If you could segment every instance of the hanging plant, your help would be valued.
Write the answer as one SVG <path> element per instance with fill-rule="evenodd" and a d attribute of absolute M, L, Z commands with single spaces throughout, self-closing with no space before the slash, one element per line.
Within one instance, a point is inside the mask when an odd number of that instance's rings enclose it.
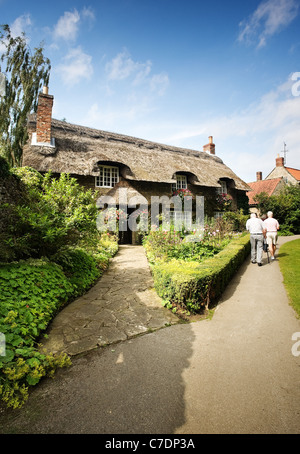
<path fill-rule="evenodd" d="M 217 204 L 220 211 L 226 211 L 230 210 L 232 203 L 232 198 L 229 194 L 223 193 L 217 195 Z"/>
<path fill-rule="evenodd" d="M 192 197 L 193 196 L 191 191 L 188 189 L 176 189 L 178 190 L 174 191 L 172 195 L 175 196 L 179 196 L 183 201 L 184 199 L 184 197 L 188 196 Z"/>

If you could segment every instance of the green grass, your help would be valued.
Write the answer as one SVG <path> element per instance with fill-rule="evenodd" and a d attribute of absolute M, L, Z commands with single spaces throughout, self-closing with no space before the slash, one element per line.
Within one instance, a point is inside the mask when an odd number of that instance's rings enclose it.
<path fill-rule="evenodd" d="M 300 238 L 286 243 L 281 246 L 278 256 L 279 261 L 280 269 L 283 275 L 285 288 L 289 297 L 291 304 L 300 317 L 300 278 L 299 280 L 300 272 Z"/>

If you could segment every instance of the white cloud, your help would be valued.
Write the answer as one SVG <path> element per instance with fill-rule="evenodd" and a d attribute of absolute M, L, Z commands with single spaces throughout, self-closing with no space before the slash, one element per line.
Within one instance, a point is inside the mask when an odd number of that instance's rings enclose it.
<path fill-rule="evenodd" d="M 109 80 L 122 80 L 127 78 L 141 69 L 141 67 L 144 65 L 133 61 L 128 51 L 124 49 L 124 51 L 120 53 L 111 61 L 107 63 L 105 69 Z"/>
<path fill-rule="evenodd" d="M 239 42 L 244 42 L 249 44 L 256 42 L 258 48 L 265 46 L 267 39 L 287 26 L 294 20 L 298 13 L 299 5 L 297 0 L 266 0 L 258 5 L 257 9 L 254 12 L 249 19 L 240 23 L 240 32 L 238 38 Z"/>
<path fill-rule="evenodd" d="M 24 14 L 15 19 L 15 21 L 11 24 L 10 28 L 12 36 L 14 37 L 21 36 L 22 32 L 26 32 L 27 29 L 32 25 L 31 16 L 28 14 Z"/>
<path fill-rule="evenodd" d="M 150 87 L 152 92 L 156 92 L 159 96 L 162 96 L 165 92 L 169 84 L 169 78 L 167 74 L 166 73 L 163 73 L 155 75 L 151 78 L 150 84 Z"/>
<path fill-rule="evenodd" d="M 56 71 L 60 73 L 64 83 L 70 85 L 74 85 L 78 83 L 83 79 L 89 79 L 93 72 L 92 60 L 91 56 L 83 52 L 80 46 L 76 48 L 71 49 L 69 53 L 64 57 L 64 63 L 57 67 Z"/>
<path fill-rule="evenodd" d="M 74 41 L 76 38 L 78 32 L 80 17 L 80 15 L 76 9 L 72 12 L 66 11 L 63 16 L 60 17 L 54 29 L 53 36 L 54 34 L 54 39 L 63 39 L 69 41 L 69 40 Z"/>
<path fill-rule="evenodd" d="M 90 21 L 90 23 L 94 22 L 95 19 L 95 15 L 93 11 L 90 7 L 84 7 L 81 13 L 82 18 L 86 19 Z"/>
<path fill-rule="evenodd" d="M 54 40 L 64 39 L 66 41 L 75 41 L 77 37 L 81 23 L 85 21 L 91 26 L 95 19 L 95 15 L 93 11 L 90 7 L 84 7 L 80 12 L 76 9 L 73 11 L 65 11 L 63 15 L 59 18 L 53 30 L 53 36 Z"/>
<path fill-rule="evenodd" d="M 242 110 L 226 116 L 207 118 L 204 122 L 198 119 L 194 122 L 180 125 L 172 125 L 169 130 L 169 136 L 160 138 L 163 142 L 185 147 L 188 142 L 189 147 L 202 150 L 202 146 L 206 143 L 209 135 L 213 135 L 216 146 L 216 153 L 235 173 L 248 182 L 255 180 L 256 171 L 262 171 L 264 178 L 275 166 L 275 161 L 277 154 L 282 152 L 284 141 L 289 151 L 287 155 L 287 165 L 296 168 L 300 168 L 300 160 L 299 156 L 300 148 L 300 96 L 292 96 L 292 86 L 295 82 L 289 77 L 286 82 L 263 96 L 255 103 Z"/>
<path fill-rule="evenodd" d="M 32 22 L 30 14 L 25 14 L 16 18 L 14 22 L 10 25 L 10 28 L 11 34 L 14 38 L 22 35 L 22 32 L 27 33 L 30 28 L 32 24 Z M 0 43 L 0 55 L 6 52 L 7 48 L 6 49 L 6 44 Z M 26 41 L 29 42 L 30 40 L 28 36 L 26 34 Z"/>
<path fill-rule="evenodd" d="M 154 92 L 159 95 L 163 95 L 169 83 L 169 76 L 165 73 L 155 74 L 151 75 L 152 67 L 152 63 L 149 59 L 144 63 L 134 61 L 131 57 L 130 53 L 125 49 L 109 62 L 105 66 L 108 81 L 119 81 L 129 79 L 133 87 L 143 86 L 143 88 L 148 88 L 149 91 Z"/>

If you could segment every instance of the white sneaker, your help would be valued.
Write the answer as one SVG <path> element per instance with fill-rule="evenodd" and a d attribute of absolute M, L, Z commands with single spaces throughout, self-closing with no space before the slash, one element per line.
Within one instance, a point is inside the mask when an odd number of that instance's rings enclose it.
<path fill-rule="evenodd" d="M 275 257 L 271 257 L 271 260 L 275 260 Z"/>

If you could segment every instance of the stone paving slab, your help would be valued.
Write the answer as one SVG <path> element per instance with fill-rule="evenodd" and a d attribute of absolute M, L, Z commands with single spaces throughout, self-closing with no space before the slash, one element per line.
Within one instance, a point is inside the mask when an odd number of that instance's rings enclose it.
<path fill-rule="evenodd" d="M 109 268 L 95 285 L 84 295 L 78 298 L 63 309 L 55 318 L 47 330 L 48 338 L 43 341 L 41 349 L 54 353 L 65 352 L 72 356 L 106 345 L 126 340 L 146 332 L 156 330 L 169 325 L 179 323 L 179 318 L 163 306 L 161 300 L 155 292 L 152 277 L 143 246 L 122 245 L 116 255 L 112 260 Z"/>

